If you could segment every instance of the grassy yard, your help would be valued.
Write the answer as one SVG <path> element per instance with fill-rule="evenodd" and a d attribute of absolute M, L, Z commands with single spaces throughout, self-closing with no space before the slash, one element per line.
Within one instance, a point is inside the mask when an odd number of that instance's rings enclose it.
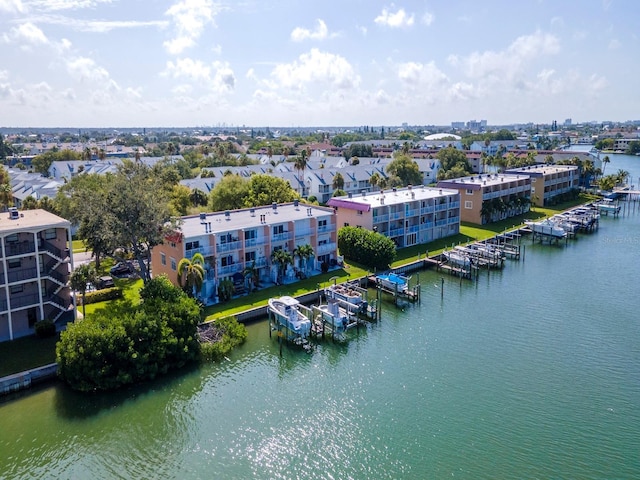
<path fill-rule="evenodd" d="M 72 240 L 72 253 L 84 253 L 86 250 L 86 248 L 83 240 Z"/>
<path fill-rule="evenodd" d="M 0 343 L 0 376 L 4 376 L 41 366 L 55 362 L 55 346 L 59 336 L 42 339 L 34 336 L 23 337 L 15 340 Z"/>

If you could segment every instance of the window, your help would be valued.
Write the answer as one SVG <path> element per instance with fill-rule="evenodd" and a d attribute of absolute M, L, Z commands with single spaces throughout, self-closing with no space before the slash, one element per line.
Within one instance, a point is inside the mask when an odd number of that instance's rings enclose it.
<path fill-rule="evenodd" d="M 256 252 L 254 251 L 250 251 L 245 253 L 245 262 L 251 262 L 255 261 L 256 257 Z"/>
<path fill-rule="evenodd" d="M 10 234 L 12 235 L 8 235 L 5 239 L 7 243 L 14 243 L 18 241 L 18 237 L 17 234 Z"/>
<path fill-rule="evenodd" d="M 245 239 L 247 240 L 256 239 L 257 237 L 257 232 L 254 228 L 253 230 L 247 230 L 245 233 Z"/>
<path fill-rule="evenodd" d="M 11 285 L 10 288 L 10 293 L 12 294 L 19 293 L 23 292 L 23 285 L 21 284 L 17 285 Z"/>
<path fill-rule="evenodd" d="M 56 239 L 57 237 L 55 228 L 51 229 L 49 229 L 45 230 L 44 234 L 44 238 L 47 240 Z"/>
<path fill-rule="evenodd" d="M 163 252 L 161 252 L 161 264 L 165 266 L 166 266 L 166 254 Z"/>
<path fill-rule="evenodd" d="M 21 260 L 19 259 L 11 259 L 9 260 L 8 261 L 8 268 L 12 269 L 13 268 L 17 268 L 21 267 Z"/>
<path fill-rule="evenodd" d="M 173 248 L 176 248 L 176 243 L 174 242 L 170 242 L 170 246 Z"/>
<path fill-rule="evenodd" d="M 197 249 L 199 248 L 199 241 L 194 241 L 190 242 L 187 242 L 185 247 L 187 251 L 188 250 Z"/>
<path fill-rule="evenodd" d="M 278 225 L 273 227 L 273 234 L 276 235 L 284 233 L 284 226 L 282 225 Z"/>
<path fill-rule="evenodd" d="M 177 268 L 177 266 L 175 258 L 171 257 L 170 259 L 171 265 L 171 269 L 175 271 Z"/>
<path fill-rule="evenodd" d="M 344 225 L 346 227 L 350 226 L 351 225 L 347 222 L 345 222 Z"/>
<path fill-rule="evenodd" d="M 321 228 L 326 227 L 327 225 L 327 220 L 325 219 L 323 220 L 319 220 L 318 223 L 318 227 Z"/>
<path fill-rule="evenodd" d="M 471 201 L 465 201 L 464 206 L 465 204 L 465 209 L 472 209 L 473 207 L 473 202 Z"/>
<path fill-rule="evenodd" d="M 407 236 L 407 246 L 411 246 L 416 244 L 417 242 L 417 235 L 416 233 L 412 233 L 408 235 Z"/>
<path fill-rule="evenodd" d="M 471 189 L 466 189 L 466 195 L 473 195 L 473 190 Z"/>
<path fill-rule="evenodd" d="M 356 214 L 359 216 L 362 216 L 363 214 L 363 212 L 362 211 L 358 210 Z"/>

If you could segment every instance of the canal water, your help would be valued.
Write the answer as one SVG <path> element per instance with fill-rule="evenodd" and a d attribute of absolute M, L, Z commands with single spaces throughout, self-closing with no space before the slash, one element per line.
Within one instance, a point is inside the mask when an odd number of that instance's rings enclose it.
<path fill-rule="evenodd" d="M 640 332 L 638 286 L 640 243 L 640 211 L 632 209 L 619 218 L 603 217 L 598 231 L 557 246 L 533 244 L 526 237 L 524 260 L 507 262 L 503 271 L 483 273 L 476 283 L 444 275 L 431 271 L 421 272 L 422 302 L 400 309 L 385 301 L 381 320 L 353 334 L 347 344 L 322 343 L 310 354 L 286 347 L 281 358 L 276 340 L 270 339 L 266 321 L 249 325 L 249 341 L 220 364 L 206 365 L 115 394 L 80 395 L 58 385 L 42 387 L 23 396 L 0 403 L 0 479 L 45 478 L 230 478 L 299 479 L 354 478 L 637 478 L 640 467 Z M 627 169 L 638 178 L 640 159 L 627 160 L 613 158 L 608 170 Z"/>

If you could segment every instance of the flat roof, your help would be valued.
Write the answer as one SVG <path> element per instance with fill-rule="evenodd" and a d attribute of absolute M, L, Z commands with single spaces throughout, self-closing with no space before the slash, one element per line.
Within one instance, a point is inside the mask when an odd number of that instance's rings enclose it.
<path fill-rule="evenodd" d="M 398 188 L 395 192 L 392 190 L 382 190 L 378 192 L 370 192 L 358 195 L 354 195 L 350 198 L 347 196 L 334 197 L 327 202 L 331 207 L 333 202 L 339 207 L 350 208 L 358 210 L 368 210 L 368 208 L 363 209 L 362 206 L 374 207 L 381 205 L 390 205 L 403 204 L 409 201 L 418 201 L 455 195 L 459 195 L 459 190 L 434 187 L 419 186 L 413 187 Z M 384 203 L 381 203 L 382 196 L 384 196 Z M 347 204 L 352 204 L 352 208 Z"/>
<path fill-rule="evenodd" d="M 181 218 L 182 223 L 179 228 L 185 238 L 191 238 L 196 236 L 228 232 L 236 230 L 254 228 L 263 225 L 269 225 L 301 220 L 307 218 L 316 218 L 334 215 L 334 209 L 301 203 L 297 207 L 292 203 L 288 204 L 278 204 L 274 210 L 273 206 L 267 206 L 202 214 L 204 218 L 199 215 L 194 215 Z M 264 222 L 261 222 L 261 215 L 264 215 Z"/>
<path fill-rule="evenodd" d="M 532 165 L 516 168 L 507 169 L 505 173 L 509 173 L 538 174 L 547 174 L 558 173 L 571 170 L 576 170 L 579 168 L 574 165 Z"/>
<path fill-rule="evenodd" d="M 9 211 L 0 213 L 0 232 L 4 234 L 23 231 L 30 231 L 47 228 L 59 227 L 70 228 L 70 222 L 54 214 L 42 209 L 36 209 L 32 210 L 27 210 L 17 211 L 18 217 L 11 220 Z"/>
<path fill-rule="evenodd" d="M 524 174 L 499 174 L 496 173 L 492 174 L 482 174 L 463 177 L 439 181 L 438 184 L 448 185 L 457 184 L 461 184 L 461 186 L 474 185 L 487 185 L 485 186 L 499 185 L 513 181 L 528 179 L 528 175 Z"/>

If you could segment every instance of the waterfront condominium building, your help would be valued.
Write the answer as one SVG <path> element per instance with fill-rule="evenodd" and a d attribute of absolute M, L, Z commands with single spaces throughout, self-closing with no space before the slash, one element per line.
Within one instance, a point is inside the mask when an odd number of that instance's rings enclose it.
<path fill-rule="evenodd" d="M 460 191 L 460 203 L 461 221 L 479 224 L 483 224 L 501 220 L 527 212 L 530 208 L 531 186 L 531 180 L 528 175 L 520 174 L 484 174 L 439 181 L 437 187 L 453 189 Z"/>
<path fill-rule="evenodd" d="M 205 261 L 205 276 L 203 286 L 197 295 L 206 305 L 218 302 L 218 287 L 222 281 L 229 280 L 233 282 L 235 294 L 243 293 L 250 285 L 246 269 L 255 269 L 262 285 L 294 281 L 300 276 L 320 273 L 323 262 L 333 266 L 337 260 L 336 216 L 333 209 L 294 202 L 293 203 L 235 210 L 182 217 L 178 230 L 166 238 L 163 244 L 154 247 L 151 256 L 153 275 L 166 274 L 174 284 L 178 284 L 177 265 L 182 258 L 191 259 L 195 253 L 203 254 Z M 283 275 L 278 274 L 279 267 L 272 259 L 272 253 L 277 250 L 285 250 L 293 255 L 297 247 L 310 245 L 313 250 L 313 257 L 303 258 L 294 255 L 294 264 L 287 267 Z"/>
<path fill-rule="evenodd" d="M 0 213 L 0 245 L 1 251 L 0 274 L 0 340 L 10 340 L 33 333 L 35 322 L 46 319 L 60 323 L 74 318 L 74 307 L 68 281 L 72 263 L 69 246 L 70 236 L 70 222 L 42 209 L 21 211 L 11 208 L 8 212 Z"/>
<path fill-rule="evenodd" d="M 378 232 L 392 239 L 398 248 L 427 243 L 434 240 L 459 233 L 460 219 L 460 193 L 456 190 L 440 188 L 432 188 L 421 185 L 416 187 L 395 188 L 372 193 L 363 192 L 359 195 L 335 197 L 329 200 L 328 205 L 335 209 L 339 226 L 357 226 Z"/>
<path fill-rule="evenodd" d="M 533 204 L 537 206 L 544 206 L 552 203 L 552 199 L 557 196 L 568 192 L 579 187 L 579 171 L 577 166 L 573 165 L 534 165 L 506 170 L 506 174 L 522 174 L 531 176 L 531 199 Z"/>

